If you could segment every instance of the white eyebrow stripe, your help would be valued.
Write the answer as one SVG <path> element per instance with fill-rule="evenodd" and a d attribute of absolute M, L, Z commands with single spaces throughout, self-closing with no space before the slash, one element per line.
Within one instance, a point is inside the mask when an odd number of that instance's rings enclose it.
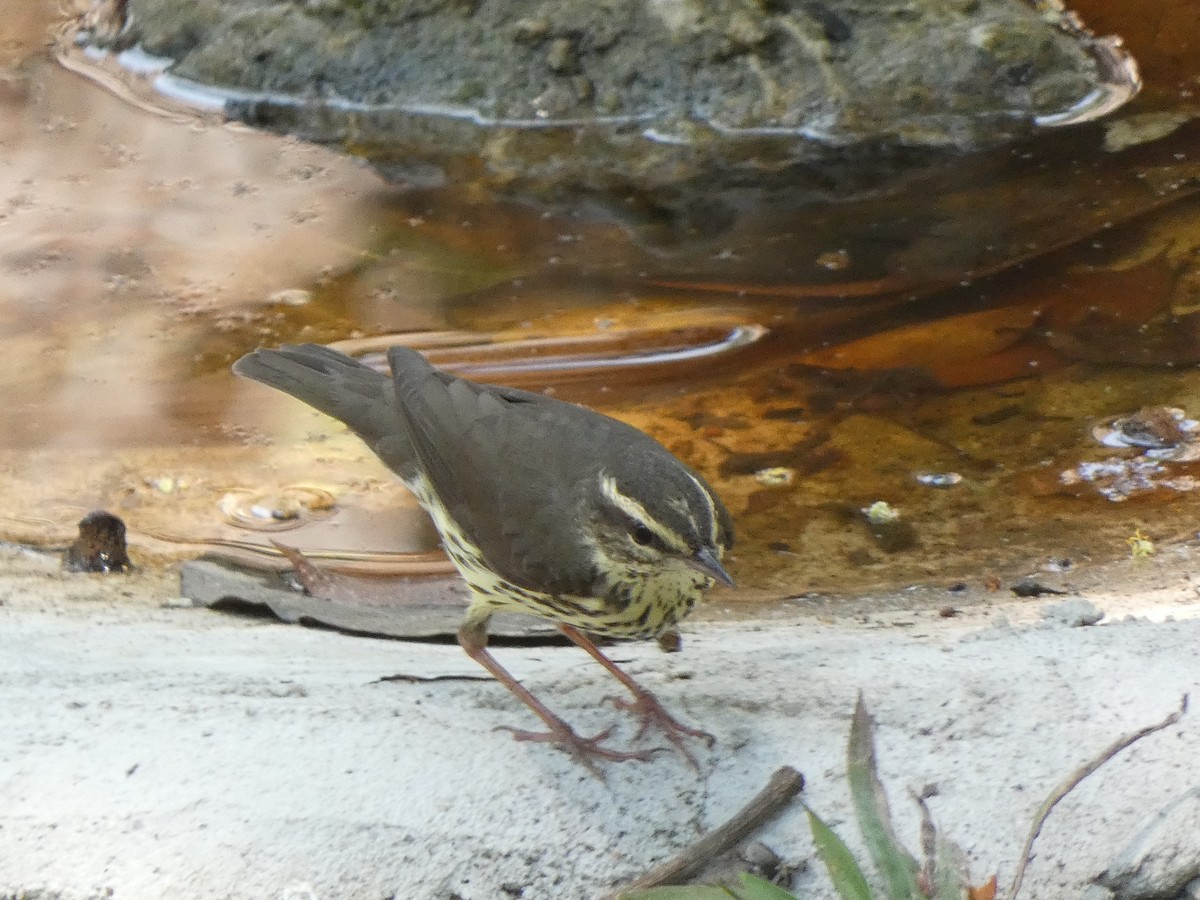
<path fill-rule="evenodd" d="M 614 478 L 603 473 L 600 477 L 601 494 L 618 509 L 635 522 L 642 524 L 649 529 L 668 547 L 682 554 L 690 554 L 690 548 L 674 534 L 663 527 L 650 515 L 643 505 L 633 498 L 621 493 Z"/>
<path fill-rule="evenodd" d="M 714 501 L 710 493 L 692 473 L 688 472 L 688 476 L 696 486 L 698 491 L 703 498 L 708 511 L 708 515 L 710 526 L 710 535 L 712 546 L 718 546 L 719 542 L 719 528 L 717 512 Z"/>

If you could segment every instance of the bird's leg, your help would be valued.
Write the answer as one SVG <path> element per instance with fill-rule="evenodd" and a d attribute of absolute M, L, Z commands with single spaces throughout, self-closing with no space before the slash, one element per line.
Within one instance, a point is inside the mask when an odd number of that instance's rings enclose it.
<path fill-rule="evenodd" d="M 486 617 L 479 620 L 469 617 L 458 633 L 458 641 L 468 655 L 482 666 L 496 679 L 528 706 L 547 726 L 549 732 L 532 732 L 499 726 L 512 732 L 515 740 L 550 743 L 561 747 L 572 755 L 594 774 L 603 778 L 596 760 L 619 761 L 648 761 L 653 751 L 618 751 L 602 745 L 613 729 L 609 728 L 590 738 L 581 737 L 563 720 L 542 703 L 499 664 L 487 649 Z"/>
<path fill-rule="evenodd" d="M 686 726 L 670 715 L 653 694 L 620 669 L 583 633 L 574 627 L 563 623 L 556 624 L 567 638 L 583 649 L 613 675 L 633 696 L 633 700 L 611 699 L 616 707 L 633 712 L 641 721 L 635 740 L 639 739 L 652 725 L 658 727 L 669 741 L 688 761 L 695 769 L 699 770 L 698 762 L 685 745 L 684 736 L 702 739 L 711 748 L 715 742 L 715 737 L 708 732 Z"/>

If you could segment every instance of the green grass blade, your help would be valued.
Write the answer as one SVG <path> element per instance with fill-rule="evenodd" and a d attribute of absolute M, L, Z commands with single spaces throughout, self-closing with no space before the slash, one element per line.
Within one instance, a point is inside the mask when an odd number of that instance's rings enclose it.
<path fill-rule="evenodd" d="M 969 900 L 969 876 L 966 855 L 958 845 L 939 834 L 936 840 L 936 850 L 934 874 L 934 900 Z"/>
<path fill-rule="evenodd" d="M 805 807 L 808 817 L 815 847 L 839 896 L 844 900 L 872 900 L 872 895 L 866 879 L 848 847 L 812 810 Z"/>
<path fill-rule="evenodd" d="M 722 887 L 703 885 L 683 885 L 679 886 L 667 886 L 627 892 L 618 895 L 617 900 L 735 900 L 735 895 L 730 891 Z"/>
<path fill-rule="evenodd" d="M 900 843 L 893 830 L 887 797 L 878 776 L 872 721 L 866 710 L 860 693 L 853 717 L 847 751 L 847 775 L 852 801 L 866 847 L 883 879 L 889 900 L 910 900 L 921 897 L 917 879 L 920 868 L 918 862 Z"/>

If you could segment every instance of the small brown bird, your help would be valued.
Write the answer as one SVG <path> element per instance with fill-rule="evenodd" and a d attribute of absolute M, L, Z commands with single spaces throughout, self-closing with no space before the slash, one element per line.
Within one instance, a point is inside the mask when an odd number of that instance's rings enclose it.
<path fill-rule="evenodd" d="M 470 589 L 471 601 L 457 638 L 465 651 L 526 704 L 547 725 L 548 733 L 513 730 L 517 740 L 549 742 L 568 750 L 595 772 L 597 760 L 646 760 L 649 752 L 616 750 L 604 745 L 612 729 L 583 738 L 502 668 L 487 649 L 487 623 L 496 611 L 519 611 L 547 619 L 612 673 L 634 697 L 616 704 L 642 717 L 638 737 L 654 724 L 695 765 L 684 736 L 713 740 L 710 734 L 683 725 L 668 714 L 653 695 L 614 665 L 586 635 L 643 639 L 663 634 L 689 613 L 714 578 L 733 585 L 720 560 L 733 543 L 731 516 L 706 482 L 655 440 L 633 427 L 580 406 L 535 393 L 474 383 L 435 369 L 417 351 L 397 346 L 389 350 L 390 377 L 326 346 L 309 344 L 253 351 L 233 365 L 236 373 L 281 390 L 346 424 L 402 479 L 432 518 L 446 550 Z"/>

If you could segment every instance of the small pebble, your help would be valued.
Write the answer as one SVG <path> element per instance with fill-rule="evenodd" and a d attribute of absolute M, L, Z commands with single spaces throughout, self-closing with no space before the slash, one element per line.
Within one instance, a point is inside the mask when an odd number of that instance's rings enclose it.
<path fill-rule="evenodd" d="M 673 653 L 680 652 L 682 648 L 682 638 L 680 633 L 675 630 L 670 630 L 660 635 L 657 641 L 661 651 L 667 653 Z"/>
<path fill-rule="evenodd" d="M 547 63 L 552 71 L 558 74 L 570 74 L 576 71 L 578 63 L 574 42 L 567 38 L 557 38 L 550 43 L 547 53 Z"/>
<path fill-rule="evenodd" d="M 919 473 L 915 476 L 917 481 L 924 485 L 931 487 L 946 488 L 954 486 L 962 482 L 963 478 L 960 473 L 952 472 L 944 473 Z"/>
<path fill-rule="evenodd" d="M 783 486 L 791 484 L 794 479 L 794 470 L 786 467 L 770 467 L 756 471 L 754 477 L 757 482 L 765 486 Z"/>

